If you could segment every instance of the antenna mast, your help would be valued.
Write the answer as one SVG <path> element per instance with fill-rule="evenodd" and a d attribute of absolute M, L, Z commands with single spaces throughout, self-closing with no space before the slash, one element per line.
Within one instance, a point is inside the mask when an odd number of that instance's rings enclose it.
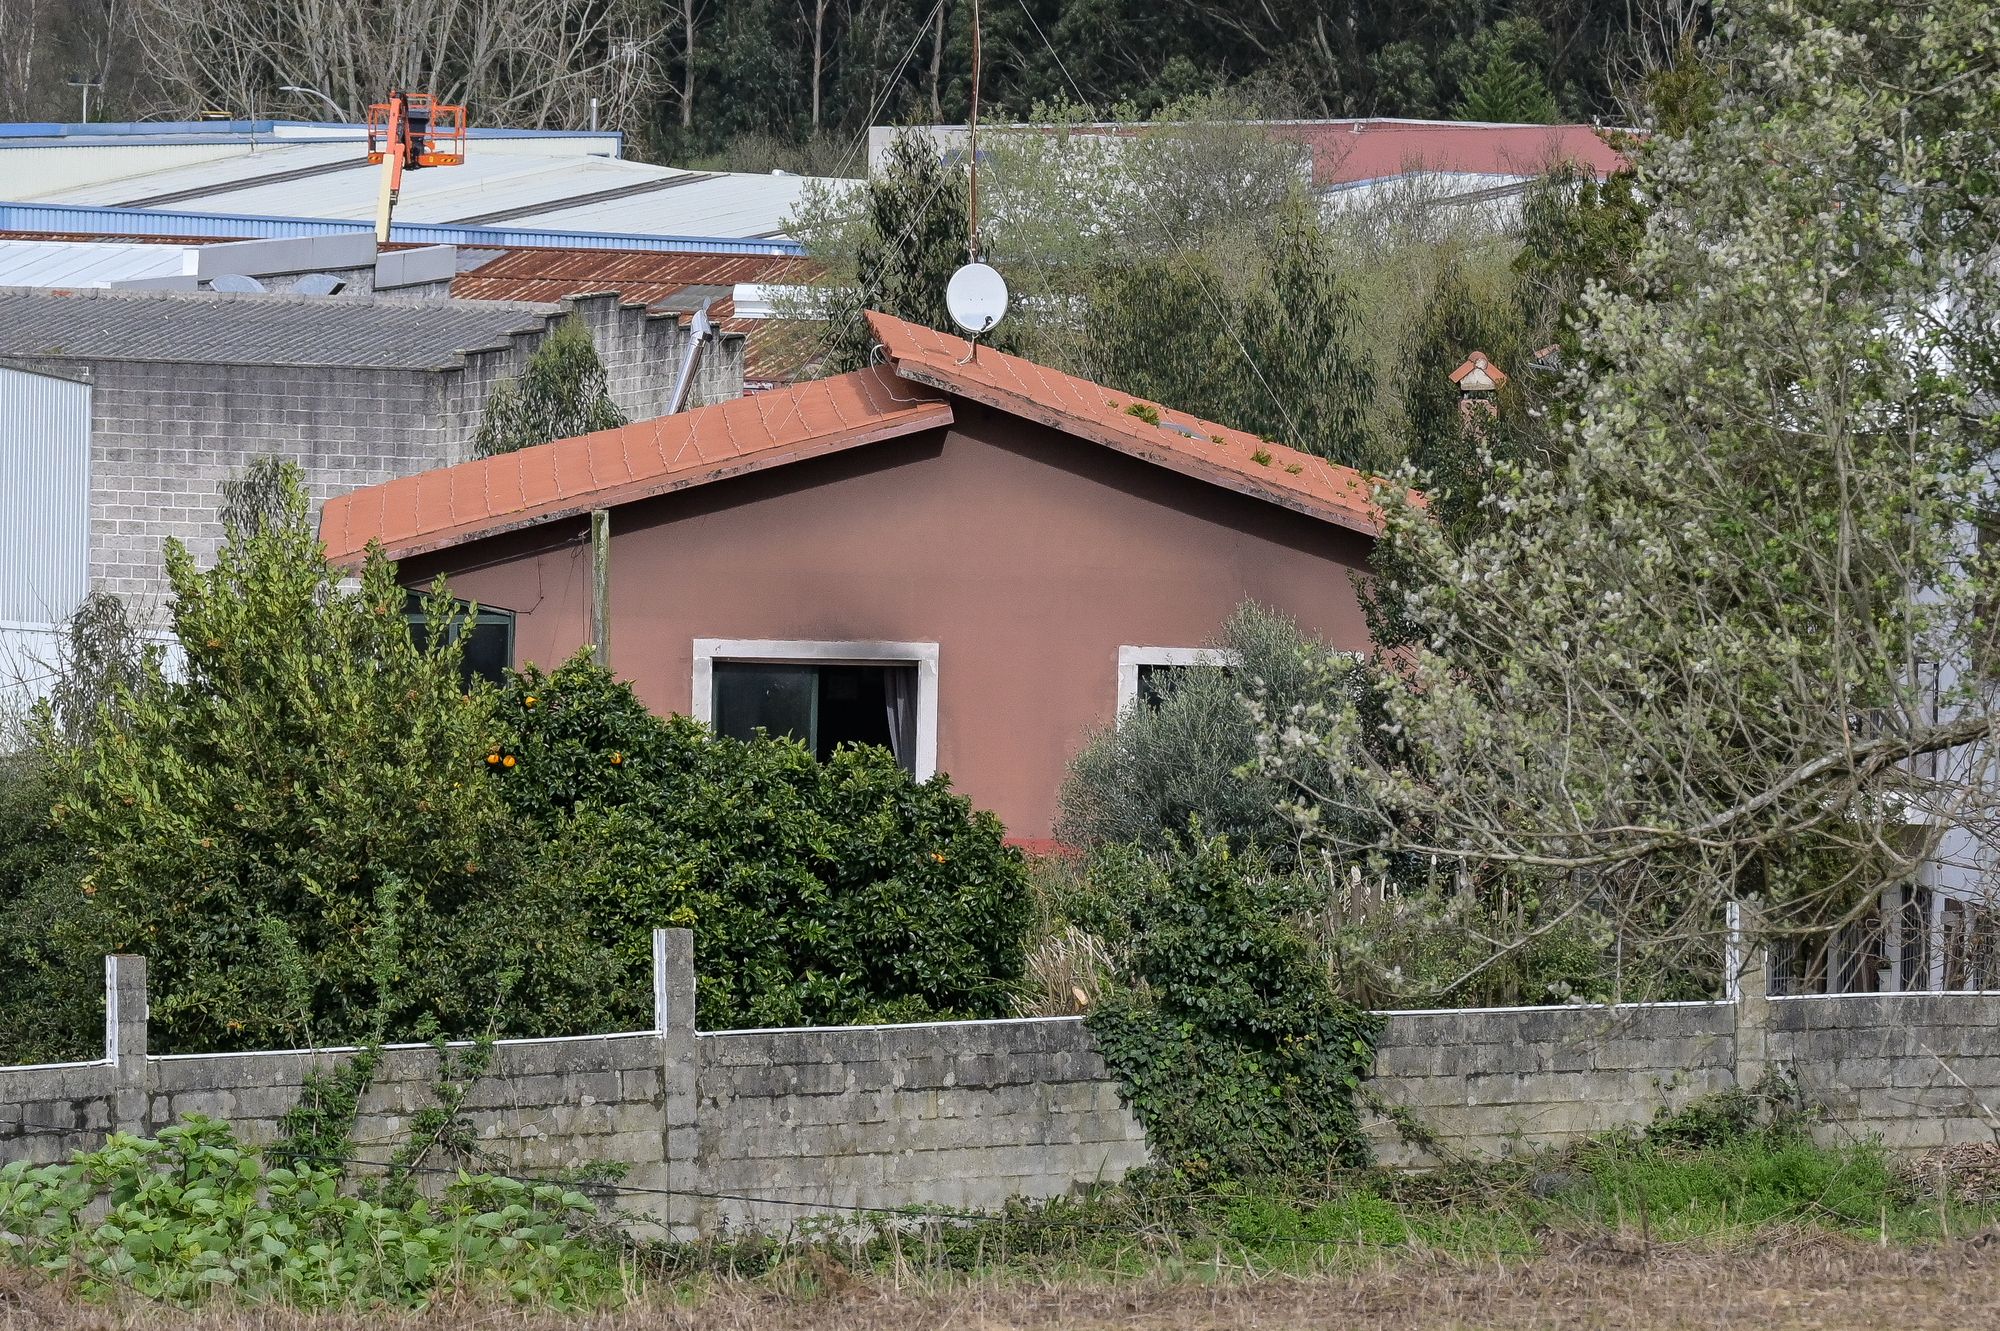
<path fill-rule="evenodd" d="M 967 225 L 968 262 L 953 274 L 944 292 L 947 311 L 952 321 L 968 335 L 968 355 L 961 365 L 976 359 L 978 340 L 993 328 L 1007 312 L 1009 294 L 1003 277 L 980 259 L 978 200 L 978 127 L 980 64 L 980 27 L 979 0 L 972 0 L 972 75 L 970 113 L 968 122 L 970 153 Z"/>
<path fill-rule="evenodd" d="M 980 258 L 978 236 L 978 121 L 980 94 L 981 50 L 980 46 L 981 28 L 979 0 L 972 0 L 971 10 L 972 30 L 972 63 L 969 135 L 970 144 L 968 210 L 968 263 L 978 263 Z"/>

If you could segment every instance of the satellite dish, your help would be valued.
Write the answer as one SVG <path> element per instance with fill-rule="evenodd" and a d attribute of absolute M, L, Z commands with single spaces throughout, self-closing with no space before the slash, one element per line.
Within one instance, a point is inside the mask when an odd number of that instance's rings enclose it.
<path fill-rule="evenodd" d="M 332 274 L 323 272 L 308 273 L 296 281 L 293 288 L 294 294 L 313 296 L 328 296 L 338 294 L 344 290 L 346 284 L 344 280 Z"/>
<path fill-rule="evenodd" d="M 211 291 L 244 294 L 260 293 L 266 291 L 266 287 L 254 277 L 237 274 L 224 274 L 217 277 L 210 282 Z"/>
<path fill-rule="evenodd" d="M 995 269 L 983 263 L 971 263 L 959 268 L 949 281 L 946 292 L 947 309 L 954 322 L 969 335 L 978 336 L 987 332 L 1001 320 L 1008 310 L 1009 294 L 1005 281 Z"/>

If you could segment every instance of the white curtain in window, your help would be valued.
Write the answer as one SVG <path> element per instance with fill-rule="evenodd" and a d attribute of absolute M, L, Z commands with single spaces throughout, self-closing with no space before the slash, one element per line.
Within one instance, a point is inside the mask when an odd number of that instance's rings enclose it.
<path fill-rule="evenodd" d="M 912 768 L 915 743 L 916 670 L 906 666 L 889 666 L 884 669 L 884 693 L 891 751 L 898 762 L 907 769 Z"/>

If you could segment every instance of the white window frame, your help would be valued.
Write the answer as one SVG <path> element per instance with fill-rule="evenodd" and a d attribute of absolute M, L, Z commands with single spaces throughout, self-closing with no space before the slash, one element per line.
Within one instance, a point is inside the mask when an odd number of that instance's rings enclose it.
<path fill-rule="evenodd" d="M 1138 703 L 1140 670 L 1142 666 L 1191 666 L 1195 665 L 1236 666 L 1241 664 L 1240 653 L 1227 648 L 1203 647 L 1121 646 L 1118 650 L 1116 715 L 1121 721 Z"/>
<path fill-rule="evenodd" d="M 775 663 L 808 663 L 838 665 L 880 665 L 913 664 L 917 669 L 916 728 L 913 774 L 918 781 L 929 780 L 937 771 L 939 648 L 937 642 L 774 640 L 694 638 L 693 650 L 692 713 L 696 720 L 713 727 L 713 669 L 716 662 Z"/>

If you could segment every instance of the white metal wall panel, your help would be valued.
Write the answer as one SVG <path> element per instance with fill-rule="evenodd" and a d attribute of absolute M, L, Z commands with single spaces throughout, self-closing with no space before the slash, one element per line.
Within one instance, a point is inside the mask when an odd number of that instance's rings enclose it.
<path fill-rule="evenodd" d="M 91 388 L 86 384 L 0 365 L 0 623 L 19 627 L 61 624 L 76 608 L 88 591 Z"/>
<path fill-rule="evenodd" d="M 22 727 L 35 701 L 50 694 L 62 656 L 65 632 L 58 626 L 22 626 L 0 623 L 0 756 L 18 750 L 25 737 Z"/>

